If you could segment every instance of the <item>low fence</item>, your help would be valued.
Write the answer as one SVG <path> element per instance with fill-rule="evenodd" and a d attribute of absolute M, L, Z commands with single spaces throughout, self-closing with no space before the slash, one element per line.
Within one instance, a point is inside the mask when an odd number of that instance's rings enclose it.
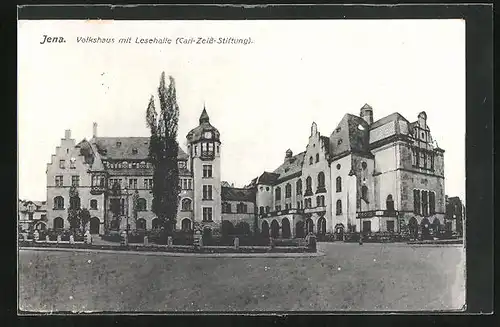
<path fill-rule="evenodd" d="M 19 241 L 19 248 L 59 248 L 82 249 L 95 249 L 104 250 L 150 252 L 166 252 L 189 253 L 307 253 L 316 252 L 316 248 L 304 246 L 296 247 L 284 246 L 206 246 L 184 245 L 159 245 L 155 244 L 141 245 L 136 244 L 120 245 L 107 245 L 87 244 L 83 242 L 77 242 L 71 243 L 64 241 L 59 242 L 47 241 L 36 241 L 31 240 L 27 241 Z"/>

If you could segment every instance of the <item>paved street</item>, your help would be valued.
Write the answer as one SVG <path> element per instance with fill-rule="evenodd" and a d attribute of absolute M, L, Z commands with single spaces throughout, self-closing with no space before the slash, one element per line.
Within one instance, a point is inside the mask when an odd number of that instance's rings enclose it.
<path fill-rule="evenodd" d="M 19 252 L 19 274 L 20 306 L 22 310 L 47 311 L 228 311 L 258 310 L 262 311 L 317 310 L 442 310 L 460 309 L 464 302 L 463 248 L 459 246 L 411 246 L 404 244 L 373 244 L 319 243 L 319 249 L 326 255 L 315 257 L 285 258 L 227 258 L 148 256 L 137 253 L 124 254 L 93 252 L 43 251 L 23 250 Z"/>

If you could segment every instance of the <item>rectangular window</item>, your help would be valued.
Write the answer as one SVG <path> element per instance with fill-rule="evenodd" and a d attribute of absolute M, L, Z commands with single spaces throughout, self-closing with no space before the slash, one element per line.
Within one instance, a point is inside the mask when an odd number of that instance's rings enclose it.
<path fill-rule="evenodd" d="M 73 160 L 70 160 L 70 169 L 75 169 L 76 168 L 75 164 L 75 160 L 71 159 Z"/>
<path fill-rule="evenodd" d="M 203 165 L 203 178 L 211 178 L 212 176 L 212 165 Z"/>
<path fill-rule="evenodd" d="M 433 192 L 429 192 L 429 206 L 430 214 L 432 215 L 436 213 L 435 210 L 435 193 Z"/>
<path fill-rule="evenodd" d="M 62 187 L 63 185 L 63 176 L 61 175 L 57 175 L 59 176 L 55 176 L 55 186 L 58 187 Z"/>
<path fill-rule="evenodd" d="M 121 215 L 124 215 L 125 213 L 125 204 L 124 199 L 121 199 L 120 202 L 120 211 Z"/>
<path fill-rule="evenodd" d="M 388 221 L 386 223 L 386 227 L 388 232 L 394 232 L 394 229 L 395 225 L 393 220 Z"/>
<path fill-rule="evenodd" d="M 192 189 L 192 180 L 188 179 L 187 182 L 187 189 L 190 190 Z"/>
<path fill-rule="evenodd" d="M 144 179 L 144 188 L 147 189 L 152 189 L 153 183 L 153 179 Z"/>
<path fill-rule="evenodd" d="M 59 167 L 60 169 L 64 169 L 65 167 L 65 160 L 60 160 L 59 163 Z"/>
<path fill-rule="evenodd" d="M 212 200 L 212 185 L 203 185 L 203 200 Z"/>
<path fill-rule="evenodd" d="M 301 209 L 301 205 L 300 201 L 297 201 L 297 207 L 295 208 L 300 209 Z"/>
<path fill-rule="evenodd" d="M 414 200 L 414 213 L 416 214 L 420 214 L 420 207 L 421 209 L 420 202 L 420 194 L 419 190 L 414 190 L 413 194 Z"/>
<path fill-rule="evenodd" d="M 422 150 L 420 153 L 420 167 L 426 168 L 425 167 L 426 161 L 425 154 Z"/>
<path fill-rule="evenodd" d="M 129 179 L 129 189 L 137 189 L 137 179 Z"/>
<path fill-rule="evenodd" d="M 422 215 L 427 216 L 428 214 L 428 192 L 426 191 L 422 191 L 421 197 L 422 207 Z"/>
<path fill-rule="evenodd" d="M 72 184 L 70 185 L 77 187 L 79 187 L 79 176 L 75 175 L 76 176 L 72 176 Z"/>
<path fill-rule="evenodd" d="M 416 149 L 415 150 L 415 166 L 417 166 L 418 167 L 420 163 L 420 153 L 418 148 Z"/>
<path fill-rule="evenodd" d="M 211 222 L 212 220 L 212 208 L 210 207 L 204 207 L 203 210 L 203 221 L 207 222 Z"/>

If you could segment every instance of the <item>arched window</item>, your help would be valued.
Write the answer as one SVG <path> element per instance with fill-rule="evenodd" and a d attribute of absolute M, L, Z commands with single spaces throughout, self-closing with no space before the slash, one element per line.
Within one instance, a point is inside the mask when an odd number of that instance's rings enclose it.
<path fill-rule="evenodd" d="M 91 201 L 90 199 L 90 209 L 95 210 L 97 210 L 98 209 L 97 205 L 98 207 L 98 203 L 96 199 L 92 199 Z"/>
<path fill-rule="evenodd" d="M 145 230 L 146 228 L 146 220 L 142 218 L 138 218 L 140 219 L 137 219 L 136 224 L 136 229 Z"/>
<path fill-rule="evenodd" d="M 152 229 L 159 229 L 160 227 L 160 222 L 158 218 L 154 218 L 152 221 Z"/>
<path fill-rule="evenodd" d="M 336 215 L 341 215 L 342 213 L 342 202 L 340 199 L 336 201 Z"/>
<path fill-rule="evenodd" d="M 312 179 L 309 175 L 306 180 L 306 193 L 312 193 Z"/>
<path fill-rule="evenodd" d="M 54 208 L 55 210 L 59 210 L 64 209 L 64 198 L 62 196 L 58 196 L 54 198 Z"/>
<path fill-rule="evenodd" d="M 366 185 L 363 185 L 361 189 L 361 198 L 367 202 L 368 202 L 368 189 Z"/>
<path fill-rule="evenodd" d="M 63 229 L 64 225 L 64 220 L 60 217 L 56 217 L 53 222 L 53 227 L 55 230 L 62 229 Z"/>
<path fill-rule="evenodd" d="M 390 193 L 387 197 L 386 202 L 386 207 L 387 211 L 394 211 L 394 203 L 393 198 L 391 194 Z"/>
<path fill-rule="evenodd" d="M 318 189 L 326 187 L 325 186 L 325 174 L 322 172 L 321 171 L 318 175 L 317 180 L 318 178 Z"/>
<path fill-rule="evenodd" d="M 319 161 L 319 154 L 316 154 L 316 163 L 320 162 Z"/>
<path fill-rule="evenodd" d="M 181 203 L 182 212 L 183 211 L 191 211 L 192 203 L 191 199 L 187 198 L 184 198 Z"/>
<path fill-rule="evenodd" d="M 275 200 L 279 201 L 280 199 L 281 201 L 281 188 L 279 187 L 278 186 L 275 190 Z"/>
<path fill-rule="evenodd" d="M 285 187 L 285 198 L 289 198 L 291 197 L 292 189 L 291 184 L 289 183 L 287 183 Z"/>
<path fill-rule="evenodd" d="M 143 198 L 138 198 L 137 201 L 137 211 L 146 211 L 147 209 L 147 203 L 145 199 Z"/>
<path fill-rule="evenodd" d="M 324 198 L 324 196 L 318 196 L 316 197 L 317 207 L 323 207 L 325 206 L 324 201 L 325 203 Z"/>
<path fill-rule="evenodd" d="M 296 183 L 296 193 L 297 195 L 301 195 L 302 193 L 302 183 L 301 179 L 298 179 Z"/>
<path fill-rule="evenodd" d="M 313 159 L 312 155 L 309 159 L 309 164 L 312 165 L 313 163 Z"/>
<path fill-rule="evenodd" d="M 191 220 L 187 218 L 184 218 L 181 223 L 182 229 L 182 230 L 186 232 L 191 230 Z"/>
<path fill-rule="evenodd" d="M 340 176 L 339 175 L 336 179 L 336 192 L 341 192 L 342 190 L 342 180 Z"/>
<path fill-rule="evenodd" d="M 260 216 L 261 214 L 262 216 L 265 212 L 265 209 L 262 205 L 259 209 Z"/>

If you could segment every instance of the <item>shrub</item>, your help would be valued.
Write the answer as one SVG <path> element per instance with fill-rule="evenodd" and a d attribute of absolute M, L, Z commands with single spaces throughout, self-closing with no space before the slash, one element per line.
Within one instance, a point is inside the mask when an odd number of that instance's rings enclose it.
<path fill-rule="evenodd" d="M 115 242 L 119 243 L 121 241 L 121 237 L 119 231 L 110 231 L 106 234 L 101 236 L 102 239 L 111 242 Z"/>

